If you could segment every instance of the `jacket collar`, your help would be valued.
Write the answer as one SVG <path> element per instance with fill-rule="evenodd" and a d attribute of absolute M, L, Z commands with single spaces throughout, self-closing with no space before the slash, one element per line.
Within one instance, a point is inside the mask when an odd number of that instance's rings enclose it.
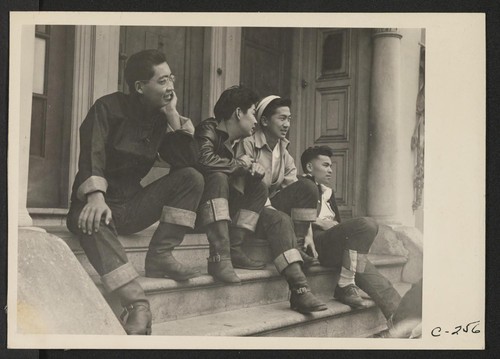
<path fill-rule="evenodd" d="M 223 134 L 224 144 L 227 150 L 234 156 L 233 146 L 229 140 L 229 135 L 228 133 L 226 124 L 224 120 L 220 120 L 217 125 L 216 127 L 216 131 L 224 133 Z"/>
<path fill-rule="evenodd" d="M 272 150 L 269 145 L 268 146 L 267 140 L 263 131 L 261 128 L 258 128 L 254 134 L 255 144 L 256 147 L 261 149 L 262 148 L 267 146 L 268 150 L 272 152 Z M 286 149 L 289 145 L 289 141 L 285 138 L 286 139 L 280 139 L 279 142 L 282 151 Z"/>

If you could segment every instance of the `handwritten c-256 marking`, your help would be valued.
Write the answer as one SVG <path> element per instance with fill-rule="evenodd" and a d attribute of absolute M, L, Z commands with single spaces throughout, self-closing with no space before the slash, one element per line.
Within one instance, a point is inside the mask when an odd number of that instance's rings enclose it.
<path fill-rule="evenodd" d="M 439 337 L 444 334 L 457 335 L 460 333 L 470 333 L 475 334 L 480 333 L 480 331 L 477 327 L 481 321 L 477 320 L 479 321 L 475 321 L 471 322 L 464 326 L 462 325 L 456 325 L 452 331 L 448 330 L 444 330 L 439 326 L 436 327 L 431 330 L 431 335 L 434 337 Z"/>

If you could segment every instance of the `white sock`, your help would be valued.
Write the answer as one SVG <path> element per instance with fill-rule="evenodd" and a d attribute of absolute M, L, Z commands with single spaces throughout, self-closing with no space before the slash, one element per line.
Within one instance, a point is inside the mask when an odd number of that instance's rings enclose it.
<path fill-rule="evenodd" d="M 338 283 L 339 288 L 340 287 L 345 287 L 352 284 L 355 284 L 355 272 L 348 269 L 343 266 L 342 266 Z"/>

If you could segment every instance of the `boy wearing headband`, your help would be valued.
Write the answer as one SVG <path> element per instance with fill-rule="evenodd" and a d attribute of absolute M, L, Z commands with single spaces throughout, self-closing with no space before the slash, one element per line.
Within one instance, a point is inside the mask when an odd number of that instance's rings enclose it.
<path fill-rule="evenodd" d="M 264 98 L 259 102 L 257 109 L 257 117 L 260 127 L 251 138 L 243 142 L 241 148 L 244 153 L 262 165 L 265 169 L 265 174 L 263 180 L 269 190 L 269 200 L 266 204 L 286 213 L 292 218 L 298 246 L 306 268 L 318 264 L 316 257 L 310 224 L 316 220 L 317 214 L 317 207 L 319 199 L 317 189 L 314 184 L 307 181 L 297 181 L 297 171 L 294 160 L 287 149 L 289 142 L 286 138 L 290 126 L 291 116 L 290 110 L 291 100 L 272 95 Z"/>

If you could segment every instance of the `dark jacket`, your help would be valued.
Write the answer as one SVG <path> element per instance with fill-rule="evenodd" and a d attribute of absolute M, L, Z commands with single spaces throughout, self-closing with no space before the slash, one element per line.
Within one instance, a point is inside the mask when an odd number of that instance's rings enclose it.
<path fill-rule="evenodd" d="M 166 159 L 171 157 L 172 148 L 170 140 L 178 136 L 177 132 L 167 133 L 167 122 L 165 116 L 161 113 L 154 113 L 147 117 L 145 108 L 136 96 L 128 95 L 117 92 L 98 99 L 91 108 L 80 128 L 80 146 L 79 169 L 74 182 L 72 193 L 72 200 L 86 201 L 85 196 L 89 193 L 97 191 L 105 192 L 107 201 L 122 202 L 133 196 L 138 191 L 142 189 L 140 181 L 150 170 L 159 157 Z"/>
<path fill-rule="evenodd" d="M 332 188 L 332 194 L 328 202 L 329 202 L 330 206 L 334 212 L 335 214 L 335 220 L 339 223 L 341 223 L 341 219 L 340 212 L 336 203 L 334 190 Z M 320 202 L 322 199 L 322 194 L 321 185 L 317 185 L 320 197 Z M 306 178 L 315 182 L 316 182 L 314 177 L 310 175 L 305 175 L 304 178 Z M 318 211 L 321 207 L 321 202 L 319 206 L 318 207 Z"/>
<path fill-rule="evenodd" d="M 210 118 L 201 122 L 195 129 L 195 138 L 198 144 L 199 157 L 197 167 L 202 173 L 207 174 L 216 172 L 220 172 L 229 175 L 243 175 L 249 172 L 244 161 L 235 157 L 235 153 L 229 140 L 229 136 L 224 121 L 219 121 L 214 118 Z"/>

